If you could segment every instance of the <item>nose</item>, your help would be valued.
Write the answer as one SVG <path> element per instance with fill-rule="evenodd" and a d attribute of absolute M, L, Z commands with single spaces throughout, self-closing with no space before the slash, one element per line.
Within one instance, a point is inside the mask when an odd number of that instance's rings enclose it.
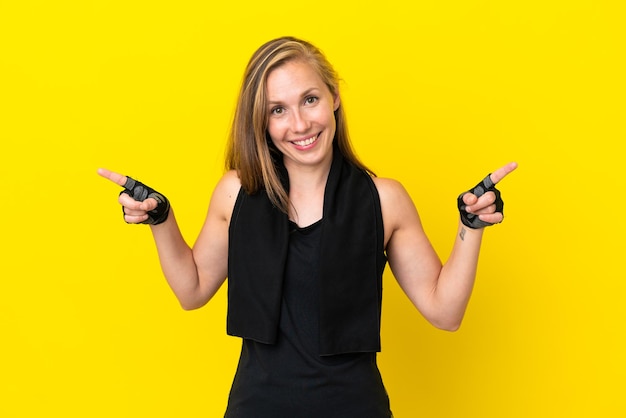
<path fill-rule="evenodd" d="M 310 128 L 310 123 L 306 117 L 306 116 L 302 110 L 298 109 L 292 113 L 292 121 L 291 119 L 292 130 L 295 132 L 305 132 Z"/>

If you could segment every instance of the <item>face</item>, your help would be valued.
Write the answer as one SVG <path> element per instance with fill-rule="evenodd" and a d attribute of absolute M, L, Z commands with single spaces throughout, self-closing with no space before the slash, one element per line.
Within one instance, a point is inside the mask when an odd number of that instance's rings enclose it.
<path fill-rule="evenodd" d="M 269 119 L 268 132 L 275 147 L 284 154 L 285 167 L 309 167 L 330 165 L 332 158 L 332 144 L 336 127 L 334 112 L 339 107 L 339 97 L 335 97 L 312 66 L 304 61 L 290 61 L 275 69 L 269 75 L 267 81 L 268 115 Z"/>

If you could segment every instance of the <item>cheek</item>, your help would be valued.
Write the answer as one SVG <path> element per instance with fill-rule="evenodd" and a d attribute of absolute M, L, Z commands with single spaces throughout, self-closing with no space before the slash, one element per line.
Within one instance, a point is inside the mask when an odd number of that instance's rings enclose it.
<path fill-rule="evenodd" d="M 334 113 L 331 108 L 331 111 L 327 113 L 326 119 L 324 123 L 327 126 L 334 131 L 336 128 L 336 121 Z"/>
<path fill-rule="evenodd" d="M 284 135 L 284 129 L 281 128 L 279 124 L 274 121 L 274 124 L 270 121 L 267 128 L 267 132 L 272 142 L 275 146 L 279 146 L 281 141 L 280 142 L 281 139 Z"/>
<path fill-rule="evenodd" d="M 272 140 L 273 142 L 278 135 L 278 130 L 276 124 L 271 122 L 268 123 L 267 130 L 268 134 Z"/>
<path fill-rule="evenodd" d="M 326 110 L 325 114 L 326 116 L 328 126 L 329 125 L 335 126 L 336 122 L 335 115 L 335 109 L 334 104 L 331 100 L 330 105 Z"/>

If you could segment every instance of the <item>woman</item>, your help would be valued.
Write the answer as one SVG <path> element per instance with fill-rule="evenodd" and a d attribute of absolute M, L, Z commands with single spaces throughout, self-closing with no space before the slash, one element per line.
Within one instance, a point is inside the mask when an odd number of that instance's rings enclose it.
<path fill-rule="evenodd" d="M 243 346 L 226 413 L 226 417 L 391 417 L 389 402 L 376 363 L 376 354 L 380 349 L 380 310 L 383 271 L 387 260 L 402 289 L 425 318 L 439 329 L 456 330 L 461 322 L 473 287 L 483 227 L 503 221 L 502 202 L 494 185 L 516 168 L 515 162 L 502 167 L 458 199 L 461 219 L 452 254 L 443 266 L 425 234 L 412 200 L 398 181 L 374 177 L 352 152 L 338 87 L 338 77 L 321 52 L 305 41 L 287 37 L 270 41 L 257 50 L 246 68 L 230 138 L 226 173 L 213 191 L 206 221 L 192 249 L 185 243 L 166 197 L 133 179 L 102 169 L 98 173 L 126 189 L 119 197 L 127 223 L 150 223 L 164 275 L 184 309 L 196 309 L 206 304 L 229 276 L 228 334 L 243 337 Z"/>

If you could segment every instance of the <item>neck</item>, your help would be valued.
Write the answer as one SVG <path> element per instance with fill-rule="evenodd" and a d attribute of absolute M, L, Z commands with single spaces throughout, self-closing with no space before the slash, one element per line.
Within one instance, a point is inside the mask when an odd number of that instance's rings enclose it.
<path fill-rule="evenodd" d="M 290 161 L 285 161 L 285 165 L 289 178 L 290 195 L 295 191 L 298 193 L 303 193 L 325 187 L 328 176 L 333 159 L 333 153 L 329 153 L 327 157 L 321 163 L 313 165 L 305 165 L 295 164 Z"/>
<path fill-rule="evenodd" d="M 301 227 L 309 225 L 321 219 L 323 214 L 324 194 L 332 160 L 332 154 L 326 163 L 313 167 L 294 167 L 286 166 L 289 177 L 289 191 L 290 207 L 289 218 Z"/>

